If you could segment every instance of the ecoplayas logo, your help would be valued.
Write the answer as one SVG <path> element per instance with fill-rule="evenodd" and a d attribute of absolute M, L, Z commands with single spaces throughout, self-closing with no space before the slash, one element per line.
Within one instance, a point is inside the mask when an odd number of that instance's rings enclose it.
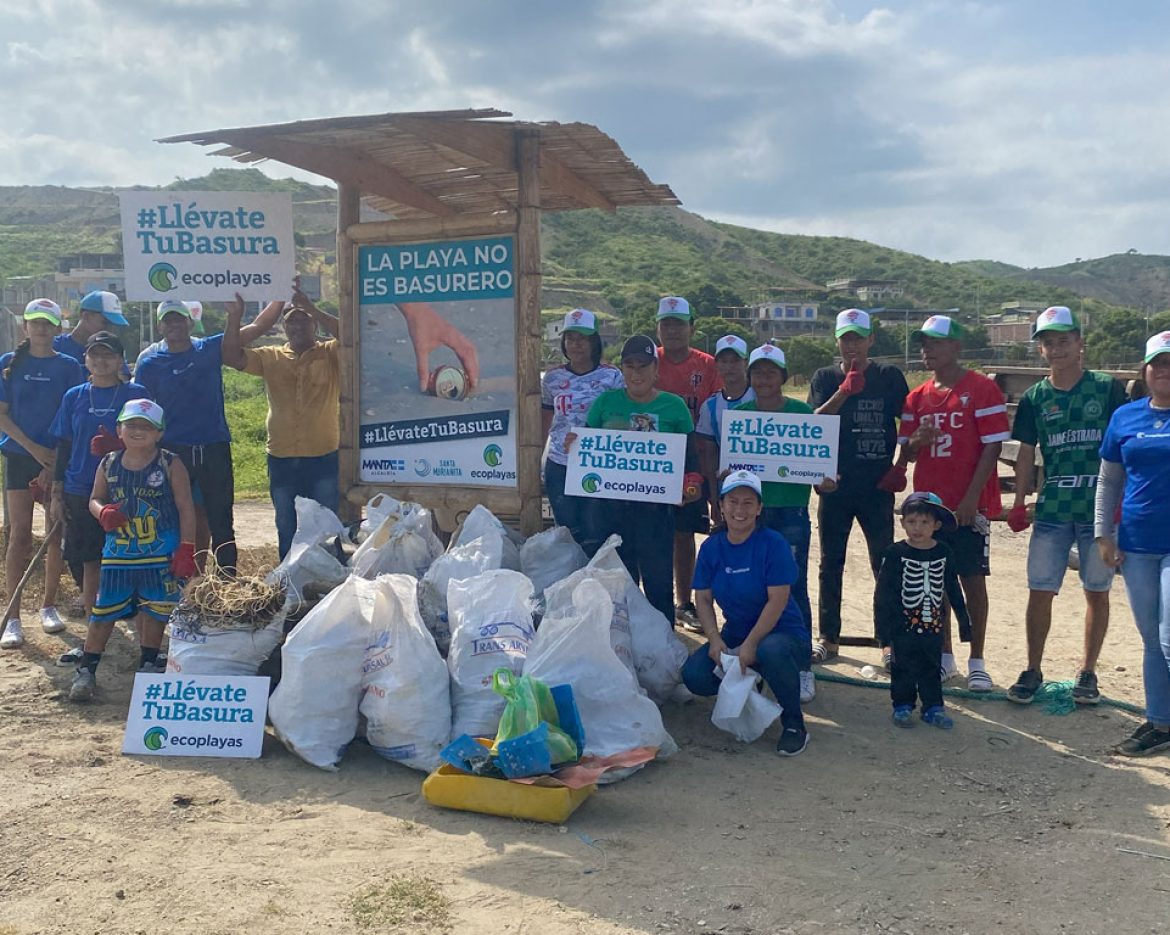
<path fill-rule="evenodd" d="M 495 444 L 490 444 L 483 449 L 483 460 L 485 464 L 491 467 L 497 467 L 501 462 L 503 454 L 501 447 Z"/>
<path fill-rule="evenodd" d="M 601 477 L 595 473 L 589 473 L 584 476 L 581 481 L 582 489 L 587 493 L 595 493 L 601 488 Z"/>
<path fill-rule="evenodd" d="M 169 263 L 159 262 L 151 266 L 148 273 L 148 280 L 151 287 L 157 291 L 164 292 L 170 291 L 176 288 L 177 269 Z"/>
<path fill-rule="evenodd" d="M 159 751 L 165 747 L 168 737 L 168 731 L 164 728 L 155 726 L 148 729 L 143 736 L 143 744 L 148 750 L 155 751 Z"/>

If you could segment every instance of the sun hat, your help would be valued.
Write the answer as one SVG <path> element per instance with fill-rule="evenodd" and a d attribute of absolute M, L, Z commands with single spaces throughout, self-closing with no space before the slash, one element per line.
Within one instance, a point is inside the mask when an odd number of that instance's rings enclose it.
<path fill-rule="evenodd" d="M 752 351 L 749 360 L 749 371 L 758 361 L 767 361 L 787 372 L 786 358 L 782 349 L 770 344 L 765 344 Z"/>
<path fill-rule="evenodd" d="M 942 529 L 956 529 L 957 521 L 953 512 L 947 508 L 939 496 L 931 492 L 920 491 L 912 493 L 904 500 L 899 514 L 905 517 L 907 506 L 916 503 L 924 503 L 930 506 L 938 520 L 942 522 Z"/>
<path fill-rule="evenodd" d="M 113 332 L 99 331 L 90 336 L 85 345 L 86 350 L 99 346 L 104 347 L 119 356 L 124 357 L 124 346 L 121 340 Z"/>
<path fill-rule="evenodd" d="M 852 308 L 844 310 L 837 315 L 834 334 L 835 338 L 839 338 L 848 333 L 855 333 L 863 337 L 869 336 L 872 332 L 872 324 L 869 314 L 861 309 Z"/>
<path fill-rule="evenodd" d="M 159 303 L 156 310 L 156 318 L 159 322 L 168 314 L 173 313 L 177 313 L 192 321 L 197 320 L 194 310 L 184 302 L 172 299 L 168 299 Z"/>
<path fill-rule="evenodd" d="M 1041 332 L 1061 332 L 1080 331 L 1080 325 L 1074 314 L 1067 306 L 1053 306 L 1046 309 L 1037 317 L 1032 333 L 1033 341 Z"/>
<path fill-rule="evenodd" d="M 630 337 L 623 345 L 620 357 L 621 362 L 629 360 L 640 362 L 649 362 L 657 360 L 656 347 L 652 339 L 645 335 L 638 334 Z"/>
<path fill-rule="evenodd" d="M 1144 363 L 1149 363 L 1156 357 L 1165 353 L 1170 353 L 1170 331 L 1164 331 L 1149 338 L 1146 344 Z"/>
<path fill-rule="evenodd" d="M 715 358 L 724 351 L 731 351 L 744 360 L 748 357 L 748 348 L 745 341 L 737 336 L 733 335 L 725 335 L 718 340 L 715 347 Z"/>
<path fill-rule="evenodd" d="M 725 496 L 733 490 L 740 487 L 747 487 L 751 489 L 762 499 L 762 491 L 761 482 L 758 476 L 750 471 L 742 470 L 730 472 L 723 480 L 720 487 L 720 497 Z"/>
<path fill-rule="evenodd" d="M 120 301 L 116 294 L 108 291 L 94 290 L 85 295 L 80 301 L 80 310 L 100 313 L 112 324 L 120 326 L 128 326 L 129 322 L 123 314 Z"/>
<path fill-rule="evenodd" d="M 120 423 L 136 419 L 142 419 L 149 422 L 156 428 L 160 430 L 165 429 L 165 417 L 164 410 L 156 403 L 147 399 L 134 399 L 125 404 L 117 418 L 117 422 Z"/>
<path fill-rule="evenodd" d="M 660 299 L 656 316 L 656 321 L 660 321 L 666 318 L 678 318 L 689 322 L 691 318 L 691 311 L 688 301 L 684 298 L 676 296 L 667 296 Z"/>
<path fill-rule="evenodd" d="M 563 321 L 563 331 L 590 335 L 597 334 L 596 317 L 593 312 L 583 308 L 577 308 L 566 314 Z"/>
<path fill-rule="evenodd" d="M 942 315 L 933 315 L 926 319 L 921 328 L 913 332 L 914 336 L 920 339 L 926 337 L 960 340 L 964 331 L 959 323 L 948 316 Z"/>
<path fill-rule="evenodd" d="M 23 314 L 24 321 L 30 321 L 40 319 L 46 320 L 59 327 L 62 319 L 62 313 L 59 306 L 51 300 L 43 298 L 38 298 L 28 303 Z"/>

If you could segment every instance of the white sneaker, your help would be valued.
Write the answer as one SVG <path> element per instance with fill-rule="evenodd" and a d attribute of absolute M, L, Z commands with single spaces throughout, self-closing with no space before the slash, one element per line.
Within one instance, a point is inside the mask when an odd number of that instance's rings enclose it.
<path fill-rule="evenodd" d="M 2 636 L 0 636 L 0 649 L 13 649 L 20 648 L 24 642 L 22 623 L 19 619 L 14 618 L 9 620 Z"/>
<path fill-rule="evenodd" d="M 95 673 L 88 668 L 81 668 L 76 671 L 71 684 L 68 697 L 71 702 L 87 702 L 93 699 L 96 687 Z"/>
<path fill-rule="evenodd" d="M 62 632 L 66 629 L 66 624 L 59 614 L 55 606 L 42 607 L 40 612 L 42 629 L 45 634 L 54 634 Z"/>
<path fill-rule="evenodd" d="M 948 666 L 945 662 L 940 666 L 940 680 L 944 683 L 954 678 L 958 673 L 957 668 L 953 662 Z"/>
<path fill-rule="evenodd" d="M 803 704 L 810 702 L 814 699 L 816 694 L 815 679 L 814 673 L 810 671 L 800 671 L 800 702 Z"/>

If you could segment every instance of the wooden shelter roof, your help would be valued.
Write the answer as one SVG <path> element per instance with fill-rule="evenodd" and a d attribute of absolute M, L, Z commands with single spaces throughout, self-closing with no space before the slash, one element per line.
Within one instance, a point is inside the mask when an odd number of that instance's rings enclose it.
<path fill-rule="evenodd" d="M 370 206 L 399 219 L 494 213 L 517 208 L 517 188 L 515 130 L 528 130 L 540 135 L 541 211 L 595 208 L 612 211 L 617 207 L 680 204 L 669 186 L 653 183 L 612 138 L 590 124 L 502 120 L 512 114 L 492 109 L 381 114 L 301 121 L 293 123 L 206 131 L 164 138 L 161 143 L 191 142 L 224 147 L 210 152 L 250 164 L 272 159 L 356 187 Z"/>

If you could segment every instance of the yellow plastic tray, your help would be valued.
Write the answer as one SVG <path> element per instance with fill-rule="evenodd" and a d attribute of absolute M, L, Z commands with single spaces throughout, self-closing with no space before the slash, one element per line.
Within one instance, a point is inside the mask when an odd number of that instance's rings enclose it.
<path fill-rule="evenodd" d="M 425 800 L 435 806 L 499 816 L 554 823 L 564 823 L 582 802 L 596 791 L 596 784 L 574 790 L 563 786 L 539 786 L 466 774 L 447 764 L 443 764 L 426 778 L 421 786 Z"/>

